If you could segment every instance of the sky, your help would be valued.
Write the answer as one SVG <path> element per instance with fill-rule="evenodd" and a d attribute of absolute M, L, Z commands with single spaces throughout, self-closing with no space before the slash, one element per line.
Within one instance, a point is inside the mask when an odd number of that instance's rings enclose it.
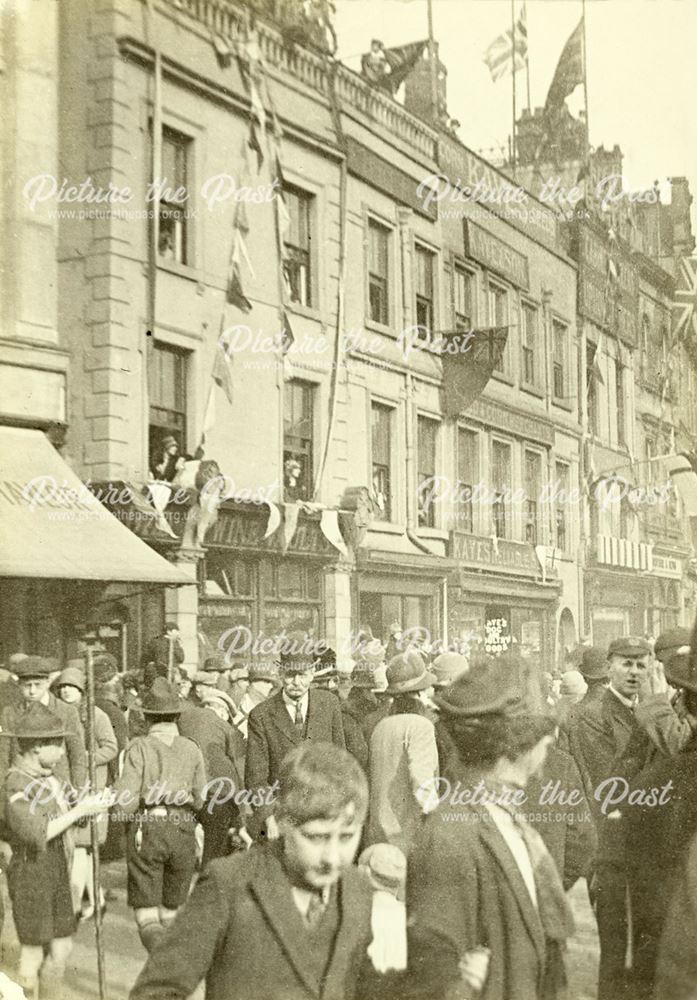
<path fill-rule="evenodd" d="M 588 114 L 591 146 L 611 148 L 618 143 L 624 155 L 623 173 L 627 190 L 646 190 L 658 179 L 663 196 L 669 198 L 668 176 L 688 176 L 693 196 L 693 230 L 697 233 L 697 0 L 586 0 Z M 448 111 L 460 122 L 459 139 L 477 152 L 507 145 L 511 131 L 512 93 L 510 74 L 494 84 L 482 57 L 488 45 L 511 24 L 511 0 L 433 0 L 434 35 L 448 71 Z M 338 57 L 351 68 L 360 71 L 360 54 L 370 49 L 371 38 L 378 38 L 388 47 L 427 38 L 427 0 L 337 0 Z M 581 0 L 527 0 L 531 104 L 542 107 L 563 45 L 577 24 L 582 12 Z M 583 107 L 583 88 L 579 86 L 567 102 L 574 115 Z M 526 106 L 525 74 L 518 72 L 517 108 Z M 515 0 L 516 16 L 522 0 Z"/>

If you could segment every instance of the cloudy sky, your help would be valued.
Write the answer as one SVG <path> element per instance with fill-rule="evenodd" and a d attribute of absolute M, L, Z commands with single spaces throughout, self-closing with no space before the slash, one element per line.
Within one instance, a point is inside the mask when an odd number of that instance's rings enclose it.
<path fill-rule="evenodd" d="M 693 227 L 697 228 L 697 0 L 587 0 L 588 94 L 591 145 L 620 146 L 624 154 L 624 177 L 628 189 L 646 189 L 658 178 L 663 189 L 666 177 L 688 175 L 694 196 Z M 482 58 L 486 47 L 511 24 L 511 0 L 433 0 L 434 34 L 448 70 L 448 105 L 450 114 L 461 122 L 459 138 L 475 151 L 507 145 L 511 127 L 511 76 L 494 83 Z M 339 58 L 352 68 L 360 70 L 360 53 L 369 50 L 371 38 L 380 38 L 387 47 L 427 37 L 427 0 L 336 0 Z M 581 0 L 527 0 L 531 104 L 542 106 L 562 47 L 581 17 Z M 573 113 L 583 107 L 583 89 L 579 86 L 568 102 Z M 518 73 L 518 108 L 526 103 L 524 74 Z M 515 0 L 517 14 L 522 0 Z"/>

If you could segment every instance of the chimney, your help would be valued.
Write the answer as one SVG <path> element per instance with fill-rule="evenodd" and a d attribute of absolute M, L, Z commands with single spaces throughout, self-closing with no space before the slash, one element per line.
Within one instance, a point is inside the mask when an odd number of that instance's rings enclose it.
<path fill-rule="evenodd" d="M 431 59 L 430 50 L 426 49 L 424 57 L 417 62 L 414 68 L 405 81 L 404 106 L 406 110 L 430 124 L 435 124 L 442 127 L 448 122 L 447 101 L 447 69 L 438 57 L 438 45 L 434 42 L 435 57 L 437 69 L 437 108 L 433 107 L 431 72 Z"/>

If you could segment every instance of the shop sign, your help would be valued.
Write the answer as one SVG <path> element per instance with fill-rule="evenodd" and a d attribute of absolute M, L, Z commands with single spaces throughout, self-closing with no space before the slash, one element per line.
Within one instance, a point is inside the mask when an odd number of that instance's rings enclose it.
<path fill-rule="evenodd" d="M 512 641 L 510 617 L 510 608 L 490 606 L 485 609 L 484 650 L 490 654 L 496 655 L 506 652 Z"/>
<path fill-rule="evenodd" d="M 555 438 L 554 426 L 550 423 L 520 412 L 505 409 L 499 404 L 480 398 L 473 402 L 467 411 L 467 417 L 481 422 L 488 426 L 503 430 L 518 437 L 552 446 Z"/>
<path fill-rule="evenodd" d="M 537 578 L 541 573 L 540 565 L 532 546 L 528 544 L 470 534 L 453 530 L 451 534 L 450 556 L 465 566 L 481 567 L 497 571 Z"/>
<path fill-rule="evenodd" d="M 681 562 L 677 558 L 666 556 L 653 554 L 653 571 L 654 575 L 678 580 L 682 579 L 682 573 Z"/>
<path fill-rule="evenodd" d="M 529 288 L 528 260 L 525 256 L 509 246 L 504 242 L 467 219 L 464 223 L 465 243 L 466 254 L 469 258 L 476 261 L 505 278 L 513 284 L 526 290 Z"/>
<path fill-rule="evenodd" d="M 268 539 L 264 538 L 267 522 L 265 517 L 257 517 L 239 512 L 221 510 L 215 524 L 209 528 L 206 537 L 206 548 L 228 548 L 238 550 L 253 550 L 259 552 L 283 552 L 279 530 Z M 318 522 L 300 519 L 296 531 L 287 549 L 288 554 L 299 554 L 336 556 L 336 551 L 323 535 Z"/>

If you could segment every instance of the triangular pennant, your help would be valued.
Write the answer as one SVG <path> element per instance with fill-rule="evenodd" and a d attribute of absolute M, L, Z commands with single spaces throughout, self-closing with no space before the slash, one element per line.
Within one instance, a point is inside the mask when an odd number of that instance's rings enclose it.
<path fill-rule="evenodd" d="M 300 508 L 297 503 L 283 503 L 284 511 L 282 549 L 285 554 L 296 532 Z"/>

